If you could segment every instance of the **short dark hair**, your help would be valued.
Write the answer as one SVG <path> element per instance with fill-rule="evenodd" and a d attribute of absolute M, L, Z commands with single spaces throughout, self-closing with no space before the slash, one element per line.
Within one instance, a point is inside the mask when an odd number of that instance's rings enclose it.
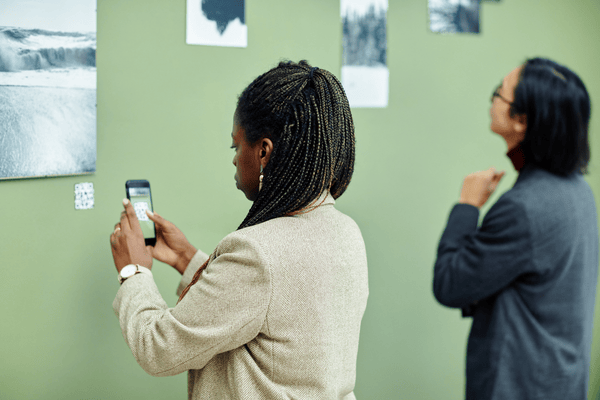
<path fill-rule="evenodd" d="M 534 164 L 552 173 L 565 176 L 574 172 L 585 174 L 590 158 L 590 150 L 588 138 L 588 131 L 591 108 L 589 95 L 583 82 L 576 74 L 566 67 L 548 59 L 540 58 L 533 58 L 526 61 L 520 73 L 520 79 L 515 89 L 513 102 L 510 110 L 511 116 L 526 115 L 527 127 L 524 140 L 521 145 L 525 155 L 526 162 Z"/>
<path fill-rule="evenodd" d="M 265 136 L 273 141 L 273 150 L 264 172 L 263 186 L 240 228 L 253 225 L 277 217 L 292 214 L 307 206 L 327 189 L 335 199 L 342 195 L 350 182 L 354 170 L 355 152 L 354 126 L 348 101 L 340 81 L 332 74 L 326 70 L 312 67 L 304 59 L 298 63 L 281 61 L 278 66 L 259 76 L 243 91 L 238 100 L 236 115 L 238 123 L 244 130 L 248 143 L 253 144 Z"/>

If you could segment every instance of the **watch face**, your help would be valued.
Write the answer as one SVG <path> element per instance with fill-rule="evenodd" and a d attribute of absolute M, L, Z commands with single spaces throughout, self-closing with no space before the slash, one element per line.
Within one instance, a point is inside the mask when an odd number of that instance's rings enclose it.
<path fill-rule="evenodd" d="M 137 267 L 134 265 L 127 265 L 121 270 L 120 275 L 124 278 L 128 278 L 134 275 L 137 271 Z"/>

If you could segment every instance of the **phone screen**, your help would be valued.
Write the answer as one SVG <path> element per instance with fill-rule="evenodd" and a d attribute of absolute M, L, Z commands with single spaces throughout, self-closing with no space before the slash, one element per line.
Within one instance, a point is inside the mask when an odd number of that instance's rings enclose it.
<path fill-rule="evenodd" d="M 150 187 L 131 187 L 128 189 L 130 200 L 134 208 L 142 230 L 145 239 L 155 238 L 155 232 L 154 223 L 147 217 L 146 210 L 153 211 L 150 192 Z"/>

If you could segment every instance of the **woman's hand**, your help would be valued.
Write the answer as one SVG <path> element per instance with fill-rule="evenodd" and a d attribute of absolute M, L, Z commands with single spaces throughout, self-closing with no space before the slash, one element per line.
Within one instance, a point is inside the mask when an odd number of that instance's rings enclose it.
<path fill-rule="evenodd" d="M 464 180 L 460 197 L 460 203 L 469 204 L 474 206 L 480 209 L 485 204 L 493 192 L 494 192 L 505 173 L 505 171 L 497 172 L 493 167 L 485 171 L 481 171 L 470 174 Z"/>
<path fill-rule="evenodd" d="M 129 264 L 138 264 L 150 269 L 153 261 L 152 256 L 145 245 L 145 240 L 138 220 L 134 208 L 126 198 L 123 202 L 125 209 L 121 214 L 120 222 L 115 225 L 114 232 L 110 235 L 111 248 L 116 268 L 118 272 L 124 267 Z"/>
<path fill-rule="evenodd" d="M 152 256 L 158 260 L 170 265 L 183 274 L 190 261 L 196 253 L 197 249 L 189 243 L 184 234 L 172 223 L 166 220 L 156 213 L 152 213 L 148 209 L 147 214 L 151 220 L 155 223 L 157 237 L 156 243 L 154 247 L 148 247 Z"/>

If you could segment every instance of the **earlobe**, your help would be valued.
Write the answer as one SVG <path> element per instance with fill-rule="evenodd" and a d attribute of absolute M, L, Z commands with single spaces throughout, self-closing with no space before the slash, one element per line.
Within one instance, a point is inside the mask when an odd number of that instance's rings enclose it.
<path fill-rule="evenodd" d="M 269 161 L 271 152 L 272 152 L 273 148 L 273 144 L 270 138 L 263 138 L 261 141 L 260 161 L 262 166 L 266 167 L 266 166 Z"/>
<path fill-rule="evenodd" d="M 519 115 L 515 117 L 514 127 L 515 131 L 520 134 L 524 135 L 527 129 L 527 120 L 526 115 Z"/>

